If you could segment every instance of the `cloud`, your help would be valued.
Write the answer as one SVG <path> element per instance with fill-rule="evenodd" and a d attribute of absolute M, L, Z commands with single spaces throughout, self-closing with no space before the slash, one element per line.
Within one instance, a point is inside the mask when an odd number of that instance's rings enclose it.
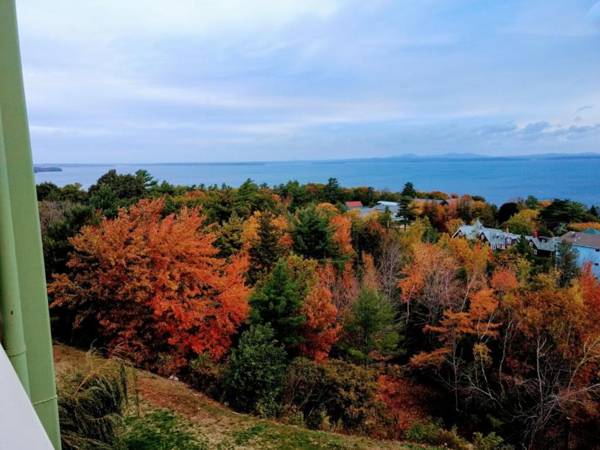
<path fill-rule="evenodd" d="M 25 32 L 70 41 L 75 34 L 80 39 L 92 38 L 104 40 L 127 36 L 138 38 L 146 38 L 154 36 L 165 37 L 183 35 L 205 36 L 236 32 L 247 32 L 279 27 L 304 17 L 323 19 L 335 13 L 340 6 L 336 0 L 254 0 L 250 2 L 242 0 L 178 0 L 174 3 L 161 0 L 88 0 L 83 2 L 71 0 L 56 0 L 52 2 L 41 0 L 30 0 L 25 2 L 19 2 L 19 15 Z"/>
<path fill-rule="evenodd" d="M 598 150 L 596 123 L 600 123 L 600 111 L 586 107 L 600 102 L 600 62 L 596 56 L 600 34 L 590 18 L 596 14 L 588 0 L 546 0 L 490 2 L 475 7 L 471 0 L 369 0 L 181 0 L 169 3 L 161 0 L 55 0 L 29 0 L 18 3 L 25 82 L 35 159 L 47 161 L 94 160 L 229 160 L 277 157 L 318 158 L 383 155 L 406 151 L 417 153 L 460 151 L 486 152 L 545 151 Z"/>

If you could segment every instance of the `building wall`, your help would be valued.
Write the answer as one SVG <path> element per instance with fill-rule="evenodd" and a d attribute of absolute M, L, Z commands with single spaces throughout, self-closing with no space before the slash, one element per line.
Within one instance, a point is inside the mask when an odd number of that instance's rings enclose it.
<path fill-rule="evenodd" d="M 587 262 L 592 262 L 592 270 L 596 277 L 600 279 L 600 249 L 596 249 L 574 245 L 573 248 L 577 251 L 578 255 L 578 264 L 581 268 Z"/>

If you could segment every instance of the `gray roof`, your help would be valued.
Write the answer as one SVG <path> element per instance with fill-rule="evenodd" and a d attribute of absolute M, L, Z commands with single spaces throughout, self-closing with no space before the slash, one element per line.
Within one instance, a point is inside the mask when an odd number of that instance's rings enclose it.
<path fill-rule="evenodd" d="M 526 236 L 526 239 L 536 247 L 537 249 L 545 251 L 552 252 L 556 251 L 556 246 L 558 242 L 558 238 L 538 237 L 530 236 Z"/>
<path fill-rule="evenodd" d="M 504 249 L 516 243 L 520 239 L 520 235 L 494 228 L 485 227 L 478 219 L 471 225 L 463 225 L 454 233 L 453 237 L 462 236 L 468 239 L 473 240 L 484 238 L 489 244 L 492 249 Z M 525 239 L 534 247 L 539 250 L 551 252 L 555 251 L 557 242 L 556 238 L 525 236 Z"/>
<path fill-rule="evenodd" d="M 600 235 L 595 234 L 591 234 L 583 232 L 568 232 L 559 238 L 564 242 L 568 242 L 575 246 L 586 247 L 596 249 L 600 249 Z"/>

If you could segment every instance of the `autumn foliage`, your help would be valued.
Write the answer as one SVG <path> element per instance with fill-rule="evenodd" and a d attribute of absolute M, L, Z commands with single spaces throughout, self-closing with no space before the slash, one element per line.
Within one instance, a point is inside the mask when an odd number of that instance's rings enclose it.
<path fill-rule="evenodd" d="M 167 358 L 167 366 L 175 368 L 182 364 L 186 357 L 206 352 L 218 360 L 229 350 L 232 336 L 248 315 L 249 308 L 247 300 L 249 290 L 243 282 L 247 263 L 245 257 L 235 257 L 228 261 L 216 257 L 218 251 L 213 245 L 215 237 L 203 230 L 203 216 L 199 210 L 183 208 L 179 213 L 162 217 L 164 202 L 160 200 L 142 200 L 128 211 L 122 209 L 116 219 L 104 219 L 99 226 L 86 226 L 72 241 L 74 250 L 68 263 L 69 273 L 56 276 L 49 288 L 53 309 L 73 310 L 74 329 L 96 333 L 110 350 L 118 349 L 140 363 L 158 364 L 161 357 Z"/>
<path fill-rule="evenodd" d="M 300 421 L 309 427 L 409 439 L 435 429 L 435 441 L 418 441 L 446 448 L 500 449 L 503 443 L 530 449 L 585 449 L 600 445 L 600 282 L 590 265 L 579 267 L 576 260 L 535 253 L 525 239 L 505 250 L 492 250 L 483 237 L 472 240 L 450 237 L 460 226 L 478 219 L 487 226 L 509 227 L 519 234 L 531 230 L 599 227 L 594 214 L 569 201 L 540 202 L 533 198 L 503 205 L 499 210 L 479 197 L 422 193 L 408 185 L 410 217 L 348 209 L 343 202 L 357 200 L 370 207 L 380 200 L 397 201 L 404 210 L 406 195 L 363 188 L 343 188 L 332 178 L 326 185 L 292 182 L 271 188 L 248 180 L 238 188 L 210 186 L 187 187 L 153 183 L 148 174 L 120 175 L 112 171 L 87 192 L 47 185 L 38 190 L 43 197 L 83 203 L 54 211 L 45 203 L 45 253 L 55 274 L 49 288 L 55 337 L 85 347 L 92 345 L 132 359 L 135 364 L 165 374 L 174 374 L 239 410 Z"/>
<path fill-rule="evenodd" d="M 387 412 L 391 419 L 394 429 L 393 437 L 402 437 L 405 432 L 413 425 L 417 422 L 424 420 L 428 417 L 429 413 L 426 400 L 431 397 L 431 393 L 421 385 L 415 383 L 405 377 L 384 374 L 378 377 L 378 399 L 386 406 Z"/>
<path fill-rule="evenodd" d="M 327 358 L 332 347 L 338 339 L 341 328 L 337 320 L 337 309 L 333 303 L 333 295 L 328 285 L 328 274 L 325 270 L 321 270 L 316 275 L 316 279 L 309 291 L 302 308 L 306 321 L 303 328 L 304 340 L 299 349 L 303 355 L 315 360 L 322 361 Z"/>

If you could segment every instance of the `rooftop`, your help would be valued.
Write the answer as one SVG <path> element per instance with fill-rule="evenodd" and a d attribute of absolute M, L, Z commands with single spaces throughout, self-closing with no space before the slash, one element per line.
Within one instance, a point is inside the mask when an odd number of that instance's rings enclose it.
<path fill-rule="evenodd" d="M 600 234 L 592 234 L 584 232 L 575 232 L 571 231 L 563 235 L 560 239 L 564 242 L 570 243 L 575 246 L 586 247 L 596 249 L 600 249 Z"/>

